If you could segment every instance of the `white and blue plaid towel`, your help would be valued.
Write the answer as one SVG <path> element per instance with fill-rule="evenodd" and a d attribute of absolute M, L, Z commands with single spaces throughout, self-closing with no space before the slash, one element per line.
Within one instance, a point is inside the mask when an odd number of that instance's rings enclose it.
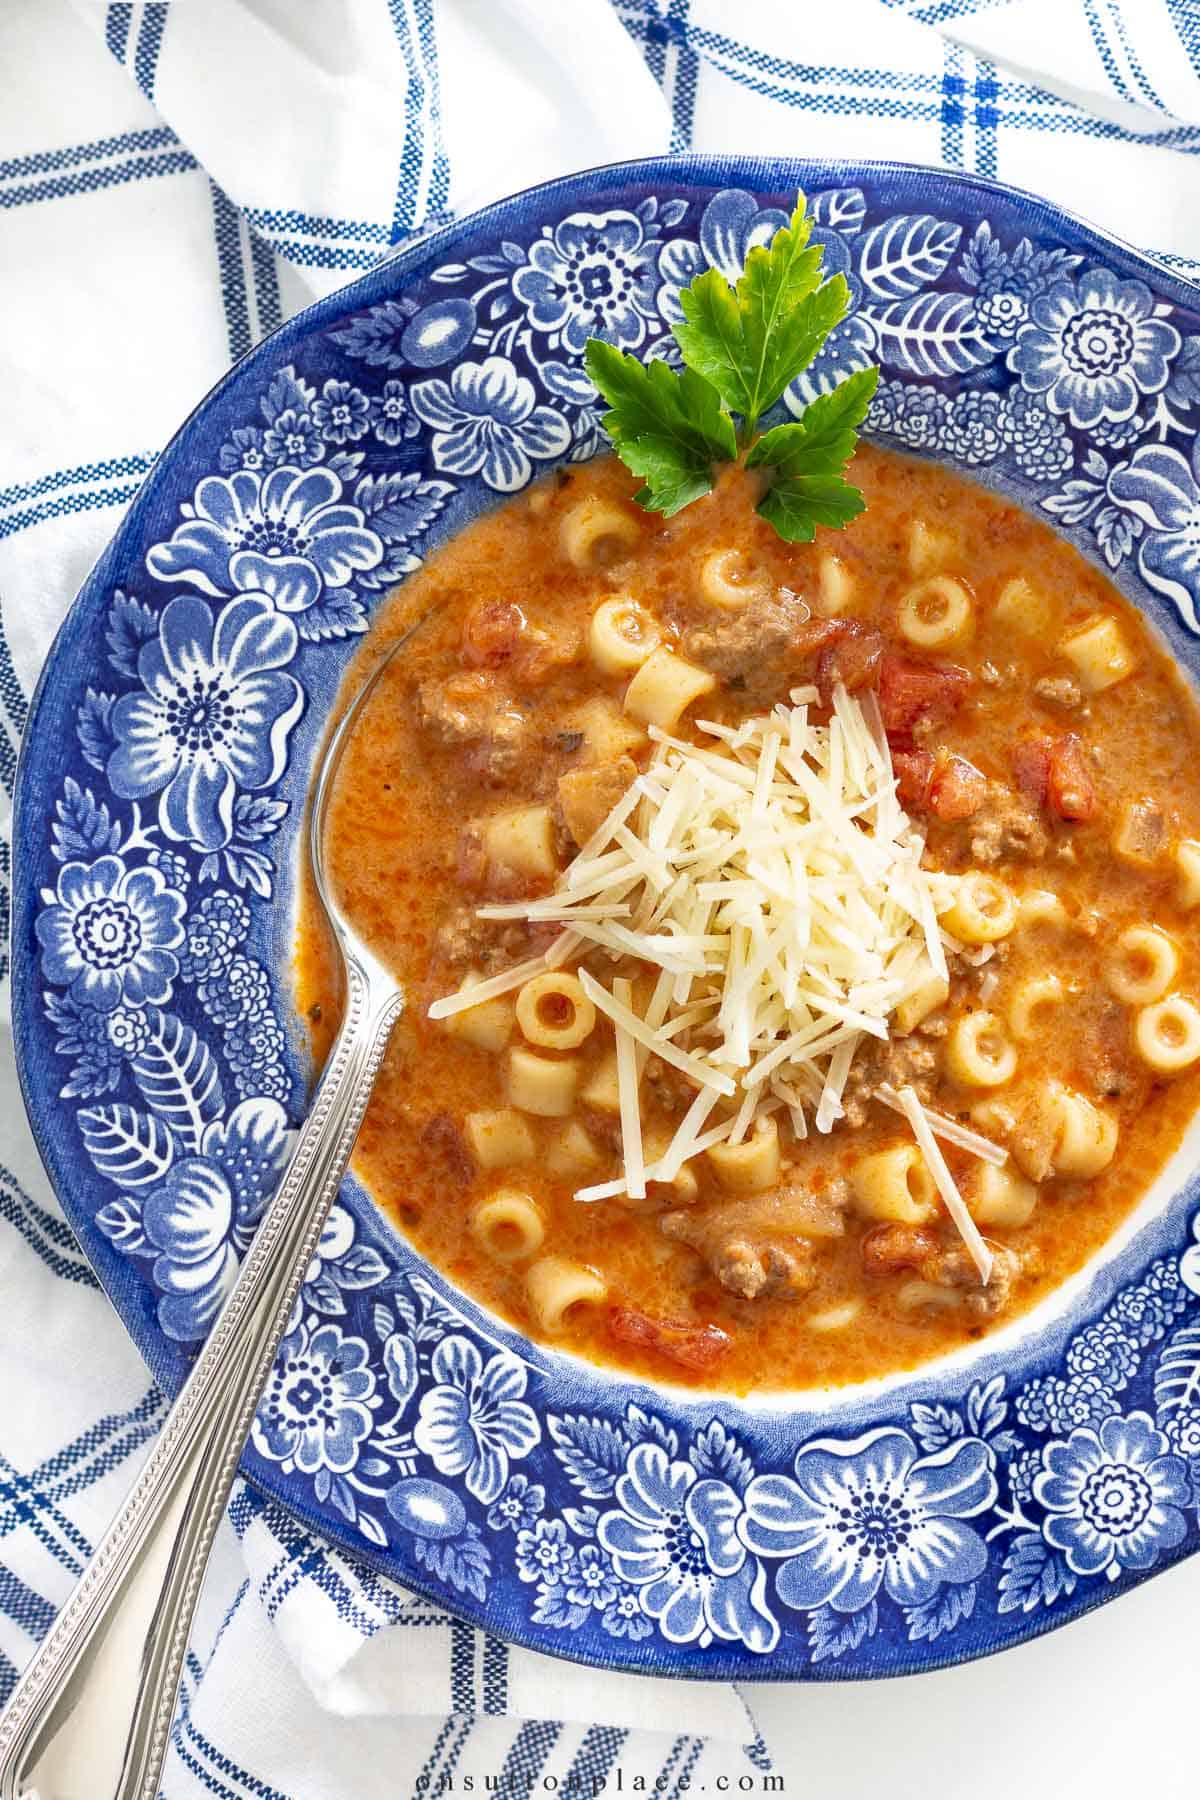
<path fill-rule="evenodd" d="M 755 0 L 230 0 L 101 5 L 97 0 L 5 0 L 0 12 L 0 360 L 0 900 L 7 911 L 7 817 L 17 745 L 42 657 L 73 594 L 166 437 L 228 364 L 292 311 L 361 271 L 417 230 L 547 176 L 670 147 L 889 158 L 944 164 L 1038 189 L 1191 274 L 1200 269 L 1200 12 L 1196 0 Z M 382 1800 L 440 1791 L 573 1792 L 624 1792 L 770 1791 L 771 1760 L 742 1697 L 729 1688 L 608 1676 L 511 1650 L 346 1562 L 242 1491 L 218 1548 L 191 1654 L 164 1792 L 168 1800 Z M 21 1117 L 5 1010 L 0 1042 L 0 1700 L 81 1566 L 162 1417 L 163 1407 L 62 1222 Z"/>

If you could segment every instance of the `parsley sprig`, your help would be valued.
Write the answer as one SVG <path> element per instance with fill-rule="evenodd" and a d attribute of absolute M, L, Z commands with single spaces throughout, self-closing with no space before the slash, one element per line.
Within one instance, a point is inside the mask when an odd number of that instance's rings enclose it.
<path fill-rule="evenodd" d="M 786 541 L 810 542 L 818 525 L 842 527 L 865 509 L 863 495 L 843 477 L 878 379 L 878 368 L 860 369 L 808 404 L 799 418 L 759 434 L 759 421 L 815 356 L 848 309 L 849 291 L 841 273 L 822 280 L 823 249 L 809 243 L 811 227 L 802 193 L 788 225 L 779 228 L 769 245 L 752 247 L 735 288 L 713 268 L 702 273 L 679 294 L 684 319 L 672 328 L 685 366 L 680 372 L 658 359 L 645 364 L 596 337 L 588 341 L 584 357 L 588 374 L 611 408 L 602 419 L 620 459 L 645 482 L 635 499 L 646 509 L 670 516 L 713 489 L 718 464 L 744 457 L 746 467 L 767 470 L 768 482 L 757 509 Z"/>

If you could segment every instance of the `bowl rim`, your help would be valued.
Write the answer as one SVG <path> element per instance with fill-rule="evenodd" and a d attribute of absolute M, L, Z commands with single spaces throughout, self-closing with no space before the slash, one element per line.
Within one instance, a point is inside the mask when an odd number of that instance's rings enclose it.
<path fill-rule="evenodd" d="M 260 341 L 210 387 L 161 450 L 71 602 L 39 670 L 20 746 L 14 785 L 12 911 L 14 1049 L 22 1097 L 40 1157 L 71 1224 L 77 1223 L 64 1197 L 72 1175 L 55 1142 L 51 1108 L 36 1093 L 33 1072 L 37 979 L 33 958 L 18 954 L 18 933 L 35 893 L 35 833 L 24 821 L 35 812 L 34 775 L 39 727 L 76 635 L 88 619 L 110 566 L 127 540 L 133 540 L 159 488 L 184 459 L 190 433 L 217 402 L 314 332 L 401 285 L 406 276 L 434 263 L 449 249 L 531 206 L 583 198 L 597 185 L 596 205 L 621 184 L 689 182 L 712 193 L 735 184 L 758 194 L 778 191 L 784 171 L 807 170 L 809 188 L 890 177 L 910 178 L 936 190 L 994 196 L 1027 210 L 1088 253 L 1118 256 L 1187 308 L 1200 312 L 1200 286 L 1107 229 L 1027 189 L 973 174 L 899 160 L 683 152 L 603 164 L 537 183 L 410 239 L 352 281 L 309 304 Z M 868 1680 L 921 1672 L 988 1655 L 1067 1623 L 1116 1595 L 1108 1583 L 1083 1589 L 1070 1605 L 1026 1616 L 1019 1635 L 998 1645 L 947 1639 L 944 1648 L 889 1667 L 772 1666 L 789 1660 L 779 1655 L 759 1658 L 753 1667 L 700 1665 L 651 1639 L 656 1654 L 636 1659 L 581 1649 L 572 1637 L 535 1632 L 522 1618 L 505 1617 L 497 1634 L 510 1643 L 591 1666 L 685 1679 L 792 1680 Z M 277 1486 L 242 1471 L 252 1488 L 286 1508 L 305 1530 L 483 1628 L 495 1632 L 482 1610 L 412 1570 L 398 1574 L 394 1557 L 365 1543 L 350 1543 L 286 1496 L 284 1479 Z M 157 1380 L 174 1387 L 156 1323 L 130 1316 L 129 1296 L 107 1263 L 97 1267 L 85 1242 L 84 1250 L 106 1296 Z M 721 1412 L 738 1406 L 737 1397 L 680 1389 L 625 1376 L 649 1391 Z M 1194 1543 L 1117 1586 L 1116 1593 L 1167 1569 L 1200 1546 Z M 897 1390 L 919 1385 L 942 1367 L 943 1358 L 895 1377 Z M 1079 1303 L 1109 1256 L 1106 1244 L 1080 1273 Z M 971 1367 L 993 1355 L 994 1334 L 965 1355 Z M 828 1403 L 835 1410 L 843 1393 L 849 1405 L 864 1384 L 833 1392 Z M 622 1372 L 587 1363 L 589 1374 L 621 1378 Z"/>

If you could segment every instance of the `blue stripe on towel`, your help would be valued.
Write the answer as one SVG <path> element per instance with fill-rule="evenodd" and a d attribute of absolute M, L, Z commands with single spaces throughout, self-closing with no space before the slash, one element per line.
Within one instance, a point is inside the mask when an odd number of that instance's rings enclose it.
<path fill-rule="evenodd" d="M 8 1171 L 0 1168 L 0 1216 L 17 1230 L 46 1266 L 59 1278 L 97 1289 L 99 1284 L 69 1228 L 64 1221 L 39 1206 Z"/>
<path fill-rule="evenodd" d="M 491 1715 L 502 1715 L 507 1711 L 508 1699 L 508 1646 L 488 1634 L 484 1639 L 483 1654 L 483 1667 L 484 1713 Z"/>
<path fill-rule="evenodd" d="M 107 48 L 116 59 L 123 62 L 125 57 L 131 25 L 133 9 L 132 4 L 120 3 L 109 4 L 107 9 L 105 25 L 105 40 Z"/>
<path fill-rule="evenodd" d="M 566 1793 L 576 1792 L 583 1795 L 595 1795 L 604 1792 L 607 1777 L 629 1735 L 627 1731 L 616 1727 L 595 1725 L 589 1728 L 562 1783 L 562 1791 Z"/>
<path fill-rule="evenodd" d="M 245 272 L 241 242 L 242 220 L 237 208 L 214 182 L 210 181 L 217 258 L 230 356 L 234 362 L 249 350 L 252 343 Z"/>
<path fill-rule="evenodd" d="M 473 1628 L 460 1620 L 453 1620 L 451 1624 L 450 1667 L 450 1701 L 453 1712 L 473 1715 L 478 1709 L 475 1682 L 475 1633 Z"/>
<path fill-rule="evenodd" d="M 168 6 L 164 0 L 155 0 L 144 7 L 134 58 L 134 75 L 139 87 L 147 99 L 153 101 L 158 62 L 168 14 Z"/>
<path fill-rule="evenodd" d="M 562 1724 L 554 1720 L 531 1720 L 522 1726 L 511 1747 L 500 1774 L 498 1790 L 501 1794 L 510 1793 L 525 1795 L 531 1793 L 563 1729 Z M 517 1785 L 522 1780 L 525 1786 Z"/>
<path fill-rule="evenodd" d="M 1194 71 L 1200 76 L 1200 11 L 1195 4 L 1195 0 L 1166 0 L 1168 15 Z"/>
<path fill-rule="evenodd" d="M 449 169 L 442 137 L 433 17 L 429 0 L 388 0 L 388 8 L 406 69 L 405 108 L 405 130 L 390 239 L 394 244 L 444 207 L 449 188 Z M 355 266 L 336 262 L 316 264 L 323 267 Z"/>
<path fill-rule="evenodd" d="M 64 487 L 144 473 L 153 465 L 157 453 L 143 453 L 108 459 L 52 472 L 25 483 L 14 484 L 0 490 L 0 512 L 18 502 L 38 499 L 43 495 Z M 0 698 L 3 698 L 3 678 L 0 674 Z"/>
<path fill-rule="evenodd" d="M 6 1566 L 0 1563 L 0 1610 L 15 1622 L 34 1641 L 40 1641 L 52 1623 L 57 1609 L 53 1604 L 31 1588 Z"/>
<path fill-rule="evenodd" d="M 197 160 L 186 150 L 181 148 L 137 161 L 88 169 L 19 187 L 0 189 L 0 210 L 11 210 L 18 206 L 63 198 L 71 195 L 95 193 L 133 181 L 188 172 L 198 168 Z"/>
<path fill-rule="evenodd" d="M 139 481 L 89 492 L 61 495 L 42 504 L 33 506 L 0 521 L 0 542 L 24 529 L 52 518 L 72 515 L 110 505 L 122 504 L 132 498 L 138 490 Z"/>
<path fill-rule="evenodd" d="M 244 215 L 251 226 L 261 229 L 267 236 L 278 231 L 288 231 L 328 240 L 348 240 L 379 244 L 381 250 L 391 242 L 390 232 L 384 226 L 369 220 L 340 219 L 298 211 L 250 207 L 244 209 Z"/>
<path fill-rule="evenodd" d="M 49 151 L 44 151 L 0 161 L 0 180 L 69 168 L 83 162 L 97 161 L 120 152 L 136 152 L 178 145 L 179 141 L 169 127 L 162 126 L 118 134 Z"/>
<path fill-rule="evenodd" d="M 275 252 L 271 246 L 252 231 L 250 235 L 250 251 L 255 293 L 259 337 L 265 336 L 276 328 L 283 320 Z"/>

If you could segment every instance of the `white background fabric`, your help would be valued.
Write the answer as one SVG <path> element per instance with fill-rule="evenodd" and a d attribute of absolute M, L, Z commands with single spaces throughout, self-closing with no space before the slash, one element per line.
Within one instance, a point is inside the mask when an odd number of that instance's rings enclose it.
<path fill-rule="evenodd" d="M 1200 9 L 1190 0 L 704 0 L 183 0 L 168 6 L 4 0 L 0 25 L 0 833 L 7 832 L 12 753 L 44 653 L 66 607 L 158 449 L 229 362 L 274 324 L 432 221 L 573 168 L 680 147 L 942 162 L 1039 190 L 1192 275 L 1200 271 Z M 451 1622 L 423 1603 L 380 1602 L 338 1559 L 324 1559 L 357 1615 L 296 1567 L 304 1552 L 287 1520 L 268 1510 L 224 1533 L 203 1603 L 165 1795 L 384 1800 L 504 1771 L 512 1794 L 589 1769 L 693 1792 L 781 1771 L 787 1791 L 916 1797 L 953 1772 L 982 1800 L 1018 1792 L 1118 1795 L 1135 1783 L 1168 1797 L 1193 1791 L 1185 1764 L 1192 1697 L 1183 1623 L 1200 1603 L 1200 1567 L 1193 1563 L 1072 1629 L 993 1662 L 873 1688 L 760 1689 L 750 1697 L 769 1751 L 733 1689 L 635 1681 L 514 1656 L 502 1713 L 451 1711 Z M 23 1122 L 6 1022 L 0 1044 L 0 1695 L 7 1689 L 130 1478 L 163 1406 L 62 1225 Z"/>

